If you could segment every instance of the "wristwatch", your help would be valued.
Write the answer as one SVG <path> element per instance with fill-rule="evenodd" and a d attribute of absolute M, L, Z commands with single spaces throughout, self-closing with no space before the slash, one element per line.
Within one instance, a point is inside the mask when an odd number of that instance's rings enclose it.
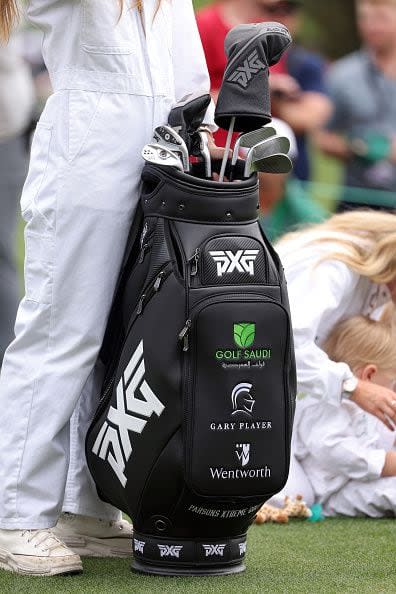
<path fill-rule="evenodd" d="M 342 398 L 345 399 L 350 399 L 353 393 L 356 389 L 358 385 L 359 379 L 355 376 L 353 376 L 343 381 L 342 386 Z"/>

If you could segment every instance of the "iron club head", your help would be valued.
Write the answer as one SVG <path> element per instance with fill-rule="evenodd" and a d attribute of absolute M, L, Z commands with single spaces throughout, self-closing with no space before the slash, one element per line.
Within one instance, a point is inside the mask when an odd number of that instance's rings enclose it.
<path fill-rule="evenodd" d="M 288 138 L 283 136 L 273 136 L 259 143 L 252 147 L 247 156 L 245 167 L 245 178 L 249 177 L 251 173 L 251 168 L 252 162 L 262 159 L 274 154 L 287 153 L 290 148 L 290 142 Z"/>
<path fill-rule="evenodd" d="M 189 171 L 189 156 L 187 147 L 183 139 L 173 128 L 169 126 L 164 125 L 157 127 L 154 131 L 153 140 L 171 151 L 180 153 L 182 157 L 183 165 L 185 171 Z"/>
<path fill-rule="evenodd" d="M 247 148 L 249 149 L 261 142 L 271 137 L 276 135 L 276 131 L 274 127 L 266 126 L 253 131 L 243 134 L 238 137 L 235 143 L 231 165 L 234 167 L 237 161 L 240 148 Z"/>
<path fill-rule="evenodd" d="M 276 174 L 289 174 L 293 167 L 293 164 L 290 158 L 285 154 L 272 154 L 272 155 L 254 160 L 252 162 L 250 171 L 254 172 L 252 171 Z"/>
<path fill-rule="evenodd" d="M 151 163 L 158 165 L 163 165 L 176 168 L 181 171 L 184 171 L 182 162 L 178 156 L 173 152 L 169 150 L 165 147 L 158 144 L 148 144 L 144 146 L 141 154 L 144 160 Z"/>

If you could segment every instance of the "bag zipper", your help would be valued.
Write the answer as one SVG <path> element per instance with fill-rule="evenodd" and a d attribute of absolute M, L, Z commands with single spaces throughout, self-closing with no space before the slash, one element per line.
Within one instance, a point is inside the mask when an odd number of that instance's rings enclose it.
<path fill-rule="evenodd" d="M 134 324 L 139 315 L 143 312 L 144 308 L 147 304 L 154 294 L 158 293 L 164 282 L 172 272 L 169 261 L 163 268 L 147 286 L 142 295 L 136 308 L 136 313 L 132 317 L 125 335 L 123 346 L 120 348 L 120 354 L 128 338 Z M 106 384 L 100 397 L 97 410 L 91 424 L 93 426 L 101 415 L 103 411 L 105 401 L 107 401 L 108 394 L 112 392 L 117 374 L 118 365 L 115 371 Z"/>

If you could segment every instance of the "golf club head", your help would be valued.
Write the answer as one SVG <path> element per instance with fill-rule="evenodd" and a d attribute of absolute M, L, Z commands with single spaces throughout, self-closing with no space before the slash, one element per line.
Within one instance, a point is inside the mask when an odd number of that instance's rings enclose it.
<path fill-rule="evenodd" d="M 240 148 L 251 148 L 257 144 L 271 137 L 276 135 L 276 131 L 273 127 L 267 126 L 253 131 L 242 134 L 238 137 L 235 143 L 231 165 L 235 167 L 238 157 Z"/>
<path fill-rule="evenodd" d="M 183 165 L 179 157 L 171 151 L 164 147 L 159 144 L 148 144 L 144 146 L 141 154 L 144 160 L 151 163 L 159 165 L 163 165 L 171 167 L 175 167 L 181 171 L 183 171 Z"/>
<path fill-rule="evenodd" d="M 261 142 L 251 148 L 247 156 L 245 164 L 245 177 L 248 178 L 251 173 L 251 168 L 252 162 L 268 157 L 274 154 L 283 153 L 287 153 L 290 148 L 290 141 L 287 137 L 275 136 Z"/>
<path fill-rule="evenodd" d="M 206 178 L 210 179 L 212 177 L 211 160 L 211 156 L 208 145 L 208 137 L 205 133 L 201 132 L 197 132 L 201 137 L 201 145 L 202 149 L 201 152 L 205 165 L 205 170 Z"/>
<path fill-rule="evenodd" d="M 280 136 L 276 135 L 262 142 L 257 145 L 257 151 L 255 152 L 254 159 L 259 158 L 264 158 L 276 154 L 288 154 L 290 147 L 290 139 L 284 136 Z"/>
<path fill-rule="evenodd" d="M 210 94 L 202 95 L 192 94 L 185 97 L 172 108 L 168 118 L 168 123 L 183 139 L 189 151 L 190 149 L 190 136 L 195 132 L 196 132 L 202 123 L 211 100 Z"/>
<path fill-rule="evenodd" d="M 283 154 L 274 154 L 269 156 L 268 156 L 261 159 L 253 160 L 251 164 L 250 172 L 259 172 L 275 174 L 287 174 L 291 172 L 293 168 L 293 165 L 291 160 L 287 155 Z"/>
<path fill-rule="evenodd" d="M 211 162 L 211 157 L 210 152 L 208 146 L 208 139 L 206 134 L 198 131 L 193 134 L 191 138 L 191 153 L 193 156 L 202 158 L 205 165 L 205 175 L 208 179 L 212 177 Z"/>
<path fill-rule="evenodd" d="M 154 141 L 160 144 L 164 147 L 172 151 L 180 153 L 182 157 L 183 165 L 185 171 L 189 171 L 189 155 L 187 147 L 183 139 L 172 127 L 166 125 L 157 127 L 154 131 L 153 137 Z"/>
<path fill-rule="evenodd" d="M 271 118 L 269 82 L 269 67 L 277 63 L 292 41 L 289 31 L 281 23 L 266 23 L 240 25 L 232 29 L 226 37 L 224 46 L 228 61 L 218 99 L 215 114 L 215 121 L 221 128 L 228 129 L 233 118 L 235 118 L 234 130 L 246 132 L 256 129 L 265 124 L 270 123 Z"/>

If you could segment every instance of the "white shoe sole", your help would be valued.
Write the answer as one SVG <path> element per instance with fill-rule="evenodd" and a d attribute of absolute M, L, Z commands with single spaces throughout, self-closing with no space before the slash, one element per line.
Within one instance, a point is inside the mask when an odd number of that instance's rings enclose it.
<path fill-rule="evenodd" d="M 40 576 L 50 576 L 64 574 L 82 573 L 83 567 L 80 558 L 76 555 L 71 555 L 64 557 L 46 557 L 30 556 L 13 554 L 3 549 L 0 549 L 0 568 L 11 572 L 23 575 Z"/>
<path fill-rule="evenodd" d="M 100 557 L 132 557 L 132 538 L 97 538 L 80 535 L 67 536 L 62 533 L 62 541 L 75 553 L 81 556 Z"/>

